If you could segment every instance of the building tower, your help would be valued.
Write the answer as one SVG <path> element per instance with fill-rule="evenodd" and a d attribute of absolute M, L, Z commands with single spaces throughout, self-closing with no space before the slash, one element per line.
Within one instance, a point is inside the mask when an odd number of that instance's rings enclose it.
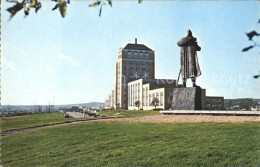
<path fill-rule="evenodd" d="M 116 80 L 114 92 L 114 105 L 110 107 L 116 106 L 114 107 L 120 108 L 127 109 L 128 103 L 128 87 L 127 87 L 129 82 L 142 78 L 147 79 L 154 79 L 155 77 L 155 54 L 153 50 L 142 44 L 138 44 L 136 38 L 134 44 L 130 43 L 127 44 L 124 48 L 120 48 L 118 52 L 118 59 L 115 66 L 115 76 Z"/>

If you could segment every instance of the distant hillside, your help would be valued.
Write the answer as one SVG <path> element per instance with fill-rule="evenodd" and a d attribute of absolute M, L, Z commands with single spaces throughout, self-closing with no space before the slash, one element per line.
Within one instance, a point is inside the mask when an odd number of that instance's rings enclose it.
<path fill-rule="evenodd" d="M 43 111 L 48 110 L 48 105 L 3 105 L 1 106 L 1 110 L 2 112 L 9 111 L 28 111 L 28 112 L 37 110 L 40 106 L 43 110 Z M 54 107 L 55 109 L 66 108 L 71 108 L 73 106 L 78 106 L 94 108 L 104 108 L 104 103 L 98 102 L 88 102 L 90 103 L 85 103 L 71 104 L 55 105 Z"/>
<path fill-rule="evenodd" d="M 104 105 L 106 104 L 99 102 L 91 102 L 87 103 L 83 103 L 71 104 L 60 105 L 57 105 L 57 107 L 59 107 L 64 108 L 62 107 L 67 108 L 71 108 L 73 106 L 79 106 L 86 107 L 95 108 L 99 107 L 104 108 Z"/>

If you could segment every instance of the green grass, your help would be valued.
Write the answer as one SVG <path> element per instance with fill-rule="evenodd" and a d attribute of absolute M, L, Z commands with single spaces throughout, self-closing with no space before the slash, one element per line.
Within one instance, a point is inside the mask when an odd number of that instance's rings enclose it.
<path fill-rule="evenodd" d="M 260 166 L 260 123 L 149 123 L 117 122 L 93 122 L 91 123 L 77 124 L 59 127 L 55 127 L 43 129 L 2 137 L 1 161 L 3 166 L 121 166 L 220 166 Z"/>
<path fill-rule="evenodd" d="M 98 112 L 98 114 L 103 115 L 105 115 L 111 117 L 131 117 L 146 116 L 159 115 L 163 115 L 158 111 L 154 111 L 138 110 L 117 110 L 119 111 L 111 110 L 105 110 Z"/>
<path fill-rule="evenodd" d="M 84 120 L 82 119 L 68 118 L 64 118 L 64 116 L 59 112 L 56 112 L 52 113 L 44 113 L 28 115 L 18 116 L 9 117 L 5 117 L 1 118 L 1 124 L 0 122 L 1 127 L 1 131 L 5 131 L 13 129 L 17 129 L 31 127 L 51 124 L 64 122 L 78 120 Z"/>

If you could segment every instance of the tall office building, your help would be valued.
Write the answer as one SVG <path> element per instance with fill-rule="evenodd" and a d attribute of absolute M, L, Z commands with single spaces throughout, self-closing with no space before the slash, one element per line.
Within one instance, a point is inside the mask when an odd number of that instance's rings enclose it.
<path fill-rule="evenodd" d="M 146 46 L 142 44 L 138 44 L 136 38 L 134 44 L 130 43 L 127 44 L 124 48 L 120 48 L 118 52 L 118 59 L 115 66 L 115 79 L 116 79 L 114 91 L 112 91 L 114 94 L 113 101 L 115 102 L 109 107 L 114 107 L 127 109 L 128 105 L 128 83 L 135 80 L 142 78 L 147 79 L 154 79 L 155 77 L 155 54 L 153 50 Z"/>
<path fill-rule="evenodd" d="M 115 104 L 120 108 L 125 108 L 125 110 L 128 106 L 128 83 L 134 80 L 136 80 L 142 78 L 147 78 L 154 79 L 155 71 L 155 55 L 153 50 L 142 44 L 138 44 L 136 38 L 134 44 L 129 43 L 123 48 L 118 50 L 118 59 L 116 63 L 115 78 L 116 76 L 115 93 Z"/>

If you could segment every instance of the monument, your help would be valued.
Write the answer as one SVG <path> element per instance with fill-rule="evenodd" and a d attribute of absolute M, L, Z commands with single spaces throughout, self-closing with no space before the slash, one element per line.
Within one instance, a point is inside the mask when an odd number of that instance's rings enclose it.
<path fill-rule="evenodd" d="M 181 74 L 183 84 L 183 88 L 174 88 L 173 90 L 172 109 L 175 110 L 201 110 L 202 108 L 202 89 L 198 86 L 196 84 L 196 77 L 200 76 L 201 72 L 198 61 L 197 52 L 201 50 L 201 48 L 197 43 L 197 38 L 192 37 L 192 33 L 190 29 L 187 32 L 187 36 L 179 40 L 177 44 L 181 48 L 180 57 L 180 71 L 177 82 L 178 85 L 178 83 L 180 75 Z M 186 83 L 188 78 L 191 78 L 193 85 L 193 87 L 188 88 L 186 87 Z"/>
<path fill-rule="evenodd" d="M 177 44 L 180 48 L 181 46 L 181 58 L 180 56 L 181 64 L 180 72 L 181 74 L 184 88 L 185 86 L 186 88 L 186 82 L 188 78 L 192 78 L 191 79 L 193 83 L 193 87 L 197 86 L 196 85 L 196 77 L 200 76 L 201 74 L 201 73 L 196 52 L 201 50 L 201 48 L 197 43 L 197 39 L 192 36 L 192 34 L 191 30 L 188 30 L 187 32 L 187 36 L 181 39 Z"/>

